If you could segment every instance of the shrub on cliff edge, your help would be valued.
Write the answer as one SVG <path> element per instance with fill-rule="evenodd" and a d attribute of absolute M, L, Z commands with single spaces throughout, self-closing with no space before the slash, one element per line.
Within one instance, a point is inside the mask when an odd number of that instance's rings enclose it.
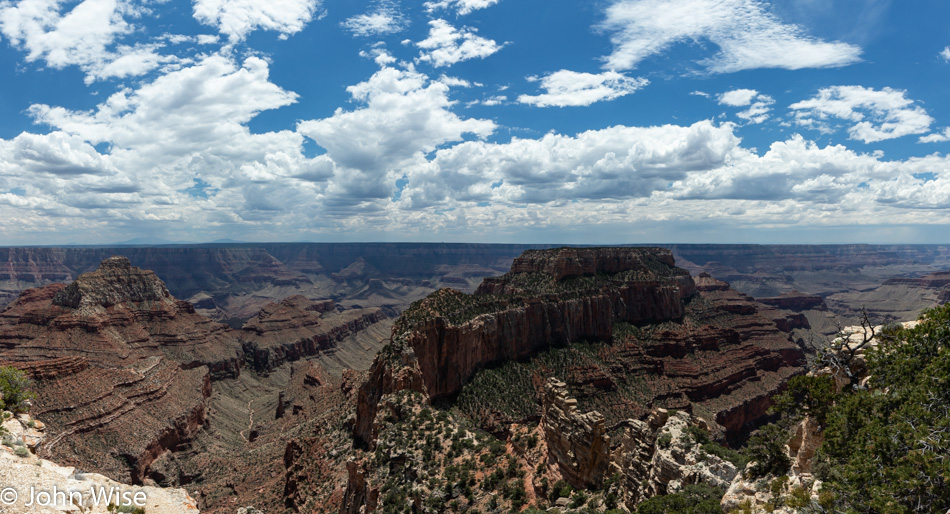
<path fill-rule="evenodd" d="M 0 366 L 0 395 L 0 409 L 9 410 L 15 412 L 22 412 L 25 408 L 24 401 L 34 398 L 34 394 L 29 390 L 31 383 L 25 372 L 11 366 Z"/>
<path fill-rule="evenodd" d="M 923 313 L 919 326 L 909 330 L 898 330 L 883 339 L 878 347 L 868 351 L 869 387 L 844 396 L 829 410 L 822 444 L 818 451 L 816 474 L 835 495 L 836 510 L 852 512 L 945 512 L 950 504 L 950 425 L 950 304 Z"/>

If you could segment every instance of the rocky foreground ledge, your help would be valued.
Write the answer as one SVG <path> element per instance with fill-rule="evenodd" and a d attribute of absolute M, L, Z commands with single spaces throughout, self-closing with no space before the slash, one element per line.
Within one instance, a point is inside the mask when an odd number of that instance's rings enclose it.
<path fill-rule="evenodd" d="M 123 507 L 129 512 L 138 507 L 149 514 L 195 514 L 199 512 L 196 502 L 184 489 L 168 489 L 124 484 L 95 473 L 84 473 L 73 467 L 65 466 L 37 457 L 34 452 L 45 436 L 46 426 L 25 413 L 15 417 L 12 413 L 3 411 L 3 443 L 0 448 L 0 513 L 59 513 L 110 514 L 109 508 Z"/>

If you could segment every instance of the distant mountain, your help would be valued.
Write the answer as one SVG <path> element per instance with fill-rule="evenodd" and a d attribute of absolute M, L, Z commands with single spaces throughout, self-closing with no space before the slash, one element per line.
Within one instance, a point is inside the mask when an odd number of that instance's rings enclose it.
<path fill-rule="evenodd" d="M 172 241 L 159 238 L 144 236 L 146 237 L 140 237 L 134 238 L 124 241 L 110 243 L 110 245 L 121 246 L 146 246 L 169 245 L 182 245 L 195 244 L 194 242 L 186 241 Z M 224 242 L 231 242 L 229 241 L 221 241 Z"/>

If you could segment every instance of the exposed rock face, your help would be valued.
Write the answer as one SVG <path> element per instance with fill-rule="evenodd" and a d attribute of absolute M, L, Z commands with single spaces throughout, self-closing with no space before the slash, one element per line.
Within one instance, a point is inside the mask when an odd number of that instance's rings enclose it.
<path fill-rule="evenodd" d="M 692 280 L 686 272 L 673 267 L 671 254 L 664 249 L 595 248 L 530 251 L 516 260 L 511 272 L 502 277 L 486 279 L 471 297 L 452 290 L 441 290 L 406 311 L 395 337 L 405 337 L 417 356 L 428 392 L 434 398 L 456 394 L 474 372 L 485 366 L 499 361 L 524 358 L 546 347 L 587 339 L 610 341 L 615 321 L 634 323 L 660 322 L 682 318 L 684 300 L 695 293 Z"/>
<path fill-rule="evenodd" d="M 716 421 L 730 438 L 738 439 L 762 420 L 774 396 L 789 377 L 803 372 L 804 354 L 777 323 L 792 324 L 787 317 L 795 315 L 759 304 L 706 274 L 693 281 L 684 271 L 671 266 L 669 252 L 659 249 L 568 249 L 528 252 L 516 261 L 518 268 L 537 271 L 511 272 L 500 278 L 486 280 L 473 296 L 442 289 L 410 307 L 393 327 L 394 348 L 411 349 L 412 376 L 419 374 L 430 398 L 455 395 L 477 370 L 496 362 L 522 360 L 546 348 L 582 340 L 598 340 L 612 342 L 594 359 L 584 357 L 561 375 L 586 410 L 600 410 L 609 426 L 627 418 L 645 416 L 653 406 L 687 409 Z M 360 394 L 356 425 L 358 437 L 367 442 L 375 406 L 365 403 L 381 395 Z M 621 321 L 640 326 L 659 326 L 663 328 L 615 335 L 615 324 Z M 372 378 L 362 387 L 368 391 L 392 391 Z M 377 366 L 400 365 L 397 359 L 380 360 Z M 547 377 L 541 374 L 535 383 L 541 385 Z M 378 371 L 376 377 L 395 373 Z"/>
<path fill-rule="evenodd" d="M 775 504 L 781 504 L 775 497 L 775 492 L 780 496 L 786 496 L 794 489 L 803 489 L 816 499 L 821 488 L 821 482 L 815 479 L 812 474 L 815 454 L 823 439 L 822 429 L 813 417 L 806 416 L 792 428 L 791 437 L 784 448 L 792 464 L 786 477 L 780 477 L 783 484 L 779 489 L 757 487 L 753 480 L 745 478 L 742 473 L 735 476 L 721 502 L 721 506 L 726 513 L 740 508 L 744 504 L 750 506 L 753 512 L 776 512 L 782 514 L 793 514 L 799 511 L 784 505 L 775 509 Z M 766 478 L 771 482 L 777 478 L 770 476 Z"/>
<path fill-rule="evenodd" d="M 6 488 L 11 488 L 19 494 L 17 498 L 4 497 L 4 512 L 58 513 L 65 512 L 104 514 L 111 512 L 109 503 L 146 507 L 149 513 L 162 514 L 198 513 L 196 502 L 183 489 L 163 489 L 151 487 L 135 487 L 116 482 L 102 475 L 78 472 L 75 468 L 63 466 L 51 461 L 37 458 L 34 453 L 45 435 L 46 425 L 26 414 L 14 418 L 10 412 L 3 412 L 6 421 L 2 425 L 7 431 L 0 446 L 0 480 Z M 101 489 L 112 497 L 105 501 L 96 501 L 93 495 Z M 48 501 L 40 496 L 40 491 L 51 495 L 54 490 L 63 492 L 62 496 L 51 497 Z M 131 502 L 115 496 L 113 490 L 128 494 Z M 31 499 L 31 491 L 36 493 Z M 20 449 L 29 448 L 29 452 Z"/>
<path fill-rule="evenodd" d="M 126 481 L 141 482 L 154 459 L 192 438 L 206 420 L 206 400 L 211 394 L 211 379 L 237 376 L 244 358 L 239 344 L 226 327 L 196 314 L 188 303 L 176 300 L 154 274 L 131 266 L 124 257 L 106 259 L 98 271 L 83 274 L 68 286 L 57 284 L 27 291 L 0 314 L 0 359 L 29 372 L 36 381 L 37 413 L 57 428 L 40 447 L 40 454 L 53 456 L 63 462 L 94 464 L 98 470 Z"/>
<path fill-rule="evenodd" d="M 704 432 L 708 430 L 707 422 L 682 411 L 672 415 L 664 409 L 655 409 L 645 421 L 631 420 L 625 425 L 620 447 L 614 452 L 612 468 L 622 473 L 624 500 L 629 507 L 654 496 L 675 493 L 687 485 L 703 483 L 716 487 L 726 488 L 737 474 L 735 466 L 729 462 L 703 452 L 699 444 L 688 431 L 688 427 L 697 427 Z"/>
<path fill-rule="evenodd" d="M 259 314 L 244 325 L 240 337 L 246 355 L 254 369 L 260 372 L 268 372 L 284 363 L 330 351 L 340 342 L 386 317 L 380 309 L 352 309 L 338 312 L 332 299 L 312 302 L 299 294 L 264 307 Z"/>
<path fill-rule="evenodd" d="M 389 344 L 377 356 L 369 372 L 369 376 L 357 392 L 355 422 L 353 432 L 358 442 L 372 447 L 376 438 L 376 417 L 379 410 L 380 403 L 384 396 L 403 390 L 417 391 L 427 395 L 425 382 L 412 349 L 396 344 Z"/>
<path fill-rule="evenodd" d="M 815 295 L 806 295 L 794 291 L 777 297 L 761 298 L 756 298 L 757 301 L 763 304 L 768 305 L 782 309 L 798 312 L 809 310 L 816 310 L 827 311 L 827 306 L 822 297 Z"/>
<path fill-rule="evenodd" d="M 552 378 L 544 386 L 542 426 L 550 460 L 558 466 L 564 479 L 575 487 L 584 488 L 595 488 L 601 485 L 605 477 L 610 458 L 610 439 L 605 430 L 605 418 L 599 412 L 580 413 L 577 408 L 577 400 L 569 397 L 565 383 Z"/>
<path fill-rule="evenodd" d="M 599 248 L 595 249 L 564 249 L 526 253 L 519 266 L 532 270 L 554 270 L 555 276 L 543 271 L 513 271 L 498 279 L 486 279 L 473 296 L 445 288 L 416 303 L 399 318 L 393 329 L 393 342 L 389 357 L 378 356 L 370 377 L 360 390 L 355 433 L 362 442 L 371 442 L 371 424 L 376 412 L 374 403 L 384 394 L 395 391 L 393 378 L 401 376 L 410 377 L 414 390 L 425 391 L 432 399 L 456 394 L 477 369 L 496 362 L 526 357 L 541 349 L 583 339 L 611 340 L 615 320 L 640 323 L 672 320 L 683 316 L 683 300 L 696 293 L 692 280 L 686 272 L 672 266 L 672 258 L 667 250 L 652 248 Z M 396 370 L 384 369 L 393 365 L 401 367 Z"/>
<path fill-rule="evenodd" d="M 507 270 L 513 258 L 532 245 L 336 243 L 197 244 L 178 247 L 53 248 L 0 248 L 0 307 L 16 299 L 21 291 L 49 284 L 74 280 L 79 274 L 97 269 L 99 262 L 113 255 L 123 255 L 142 268 L 152 270 L 164 280 L 173 296 L 191 301 L 201 313 L 219 320 L 251 318 L 265 304 L 296 294 L 312 297 L 355 299 L 363 306 L 392 305 L 400 309 L 431 292 L 442 276 L 454 287 L 472 290 L 481 278 L 502 273 Z M 358 298 L 372 280 L 383 294 L 377 298 Z M 341 280 L 332 280 L 335 273 Z"/>

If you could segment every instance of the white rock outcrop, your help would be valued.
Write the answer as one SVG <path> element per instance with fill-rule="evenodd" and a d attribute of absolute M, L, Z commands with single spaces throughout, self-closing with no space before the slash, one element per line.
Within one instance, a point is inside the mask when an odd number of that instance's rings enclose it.
<path fill-rule="evenodd" d="M 166 489 L 154 487 L 125 485 L 99 474 L 79 472 L 73 467 L 59 465 L 53 462 L 36 457 L 34 451 L 45 435 L 45 425 L 25 414 L 14 417 L 11 413 L 4 413 L 3 429 L 3 442 L 0 446 L 0 513 L 38 513 L 112 514 L 108 510 L 110 503 L 116 506 L 142 507 L 147 514 L 199 514 L 196 501 L 183 489 Z"/>

